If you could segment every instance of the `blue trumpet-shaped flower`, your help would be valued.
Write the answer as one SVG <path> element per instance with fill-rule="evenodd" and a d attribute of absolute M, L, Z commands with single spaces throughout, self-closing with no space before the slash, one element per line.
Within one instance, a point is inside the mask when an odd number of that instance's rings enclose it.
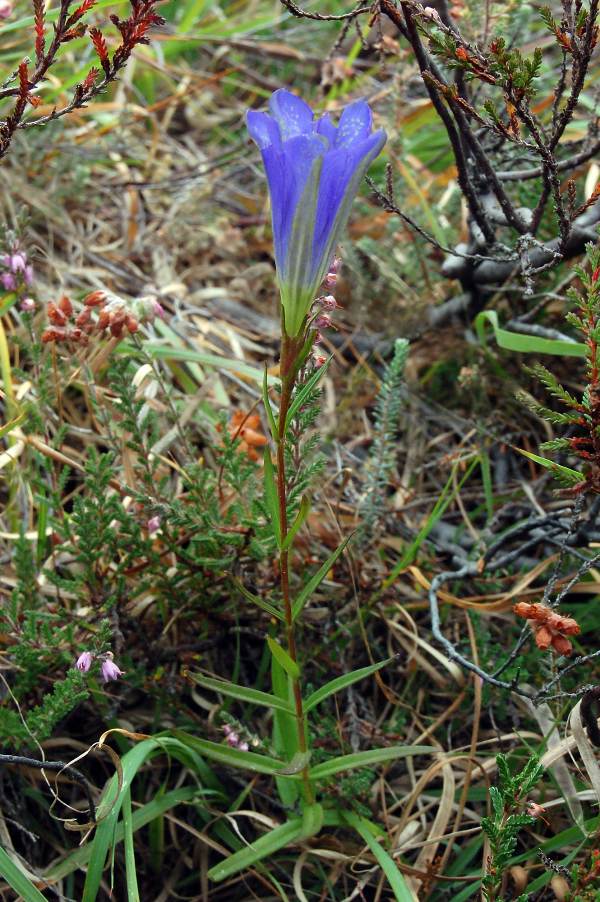
<path fill-rule="evenodd" d="M 372 112 L 364 100 L 350 104 L 343 112 L 336 127 L 327 113 L 315 121 L 312 110 L 304 101 L 282 88 L 270 96 L 269 113 L 252 111 L 247 112 L 247 129 L 261 151 L 270 193 L 276 265 L 287 336 L 295 337 L 301 332 L 309 308 L 328 269 L 362 179 L 369 165 L 382 149 L 387 136 L 383 130 L 372 131 Z"/>

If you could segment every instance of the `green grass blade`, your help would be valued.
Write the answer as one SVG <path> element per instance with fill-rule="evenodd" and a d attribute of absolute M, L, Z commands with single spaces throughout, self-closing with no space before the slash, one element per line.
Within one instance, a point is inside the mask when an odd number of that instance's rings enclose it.
<path fill-rule="evenodd" d="M 430 755 L 435 749 L 429 746 L 394 746 L 385 748 L 373 749 L 333 758 L 310 769 L 309 775 L 311 780 L 318 780 L 327 778 L 344 771 L 365 767 L 415 755 Z"/>
<path fill-rule="evenodd" d="M 485 344 L 485 330 L 486 324 L 491 325 L 496 342 L 500 348 L 523 353 L 547 354 L 561 356 L 574 356 L 585 357 L 587 350 L 585 344 L 556 339 L 548 339 L 507 330 L 500 327 L 497 312 L 489 310 L 484 310 L 475 317 L 474 324 L 480 343 Z"/>
<path fill-rule="evenodd" d="M 8 854 L 2 846 L 0 846 L 0 874 L 3 878 L 11 887 L 16 892 L 27 902 L 48 902 L 45 898 L 16 863 Z"/>
<path fill-rule="evenodd" d="M 236 587 L 245 598 L 267 612 L 272 616 L 281 621 L 285 620 L 283 613 L 275 608 L 274 606 L 264 600 L 259 596 L 252 594 L 239 580 L 234 580 Z"/>
<path fill-rule="evenodd" d="M 252 866 L 266 857 L 274 854 L 286 846 L 296 841 L 301 836 L 303 823 L 301 818 L 295 818 L 270 831 L 243 849 L 235 853 L 208 871 L 208 877 L 215 882 L 219 882 Z"/>
<path fill-rule="evenodd" d="M 397 902 L 414 902 L 416 897 L 410 889 L 403 875 L 392 858 L 381 845 L 369 828 L 368 823 L 365 819 L 350 811 L 344 811 L 343 816 L 347 823 L 357 831 L 370 850 L 384 872 Z"/>
<path fill-rule="evenodd" d="M 127 894 L 127 902 L 140 902 L 139 890 L 138 888 L 134 846 L 133 833 L 134 833 L 131 803 L 131 793 L 129 788 L 124 794 L 123 805 L 123 821 L 124 841 L 125 863 Z"/>
<path fill-rule="evenodd" d="M 199 685 L 217 692 L 260 706 L 274 708 L 293 714 L 294 710 L 289 702 L 269 693 L 226 681 L 206 677 L 201 674 L 189 673 L 190 677 Z"/>
<path fill-rule="evenodd" d="M 393 660 L 391 657 L 381 662 L 375 663 L 342 675 L 328 682 L 310 695 L 306 700 L 304 706 L 305 713 L 307 713 L 327 698 L 339 691 L 371 675 L 385 666 Z"/>

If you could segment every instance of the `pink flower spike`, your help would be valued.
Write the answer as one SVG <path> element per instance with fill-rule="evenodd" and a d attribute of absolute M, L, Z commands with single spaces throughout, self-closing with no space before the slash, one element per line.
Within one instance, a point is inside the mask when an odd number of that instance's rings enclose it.
<path fill-rule="evenodd" d="M 78 658 L 75 665 L 77 669 L 83 672 L 87 672 L 89 671 L 94 657 L 92 653 L 88 651 L 84 651 Z"/>
<path fill-rule="evenodd" d="M 20 304 L 20 311 L 28 313 L 35 311 L 36 307 L 35 301 L 31 298 L 27 297 L 22 300 Z"/>
<path fill-rule="evenodd" d="M 154 534 L 159 529 L 161 524 L 161 520 L 159 516 L 154 516 L 148 520 L 147 525 L 147 530 L 150 535 Z"/>
<path fill-rule="evenodd" d="M 117 680 L 124 672 L 116 665 L 112 659 L 112 654 L 109 653 L 111 657 L 108 657 L 103 661 L 101 669 L 101 674 L 104 681 L 106 683 L 112 680 Z"/>

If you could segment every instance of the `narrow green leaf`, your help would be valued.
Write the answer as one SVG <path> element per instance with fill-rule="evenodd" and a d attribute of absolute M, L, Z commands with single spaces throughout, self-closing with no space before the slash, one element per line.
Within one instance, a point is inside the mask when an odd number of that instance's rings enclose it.
<path fill-rule="evenodd" d="M 284 670 L 292 679 L 297 680 L 300 676 L 300 670 L 298 665 L 289 655 L 287 651 L 275 640 L 271 636 L 267 636 L 267 642 L 272 655 L 278 662 Z"/>
<path fill-rule="evenodd" d="M 265 364 L 262 389 L 263 399 L 263 403 L 267 416 L 272 437 L 275 442 L 278 436 L 277 424 L 272 409 L 268 391 L 268 377 L 266 365 Z"/>
<path fill-rule="evenodd" d="M 415 755 L 428 755 L 435 751 L 433 747 L 427 746 L 394 746 L 385 748 L 373 749 L 333 758 L 310 769 L 309 775 L 311 780 L 321 780 L 343 771 L 365 767 Z"/>
<path fill-rule="evenodd" d="M 265 499 L 271 520 L 271 525 L 276 542 L 279 548 L 281 548 L 281 525 L 279 511 L 279 502 L 275 479 L 275 473 L 272 461 L 269 447 L 264 448 L 264 489 Z"/>
<path fill-rule="evenodd" d="M 273 747 L 276 755 L 286 761 L 292 761 L 299 750 L 299 738 L 296 717 L 279 709 L 273 709 L 273 728 L 272 733 Z M 279 698 L 292 705 L 291 682 L 288 676 L 276 659 L 271 655 L 267 645 L 265 650 L 271 660 L 271 676 L 273 693 Z M 299 798 L 300 790 L 297 782 L 281 777 L 276 777 L 275 781 L 278 794 L 282 803 L 288 810 L 292 810 Z"/>
<path fill-rule="evenodd" d="M 8 854 L 2 846 L 0 846 L 0 874 L 3 878 L 26 902 L 47 902 L 47 900 L 29 879 L 19 866 Z M 301 827 L 301 821 L 299 823 Z"/>
<path fill-rule="evenodd" d="M 245 598 L 259 607 L 274 617 L 281 621 L 285 620 L 283 613 L 277 609 L 272 605 L 260 597 L 252 593 L 238 580 L 234 579 L 234 583 L 236 587 Z"/>
<path fill-rule="evenodd" d="M 130 789 L 127 789 L 124 795 L 123 806 L 123 821 L 125 862 L 127 893 L 127 902 L 139 902 L 140 898 L 137 877 L 134 847 L 133 832 L 133 825 Z"/>
<path fill-rule="evenodd" d="M 208 872 L 209 879 L 219 882 L 239 872 L 247 869 L 266 857 L 271 856 L 284 847 L 297 841 L 302 833 L 302 818 L 295 818 L 278 827 L 269 831 L 258 839 L 241 850 L 228 857 L 222 862 L 212 868 Z"/>
<path fill-rule="evenodd" d="M 376 672 L 391 662 L 394 658 L 389 658 L 385 660 L 347 673 L 328 682 L 309 696 L 306 700 L 303 707 L 306 714 L 328 697 L 360 680 L 365 678 Z"/>
<path fill-rule="evenodd" d="M 330 569 L 340 556 L 346 547 L 353 535 L 347 537 L 329 557 L 325 562 L 302 589 L 293 604 L 292 611 L 294 621 L 298 617 L 307 601 L 326 576 Z"/>
<path fill-rule="evenodd" d="M 200 754 L 225 765 L 249 770 L 254 772 L 275 775 L 279 775 L 287 763 L 265 755 L 261 755 L 251 752 L 246 752 L 194 736 L 183 731 L 174 731 L 177 738 Z"/>
<path fill-rule="evenodd" d="M 288 550 L 291 546 L 294 539 L 299 530 L 305 521 L 310 511 L 310 501 L 307 496 L 303 496 L 299 509 L 293 523 L 290 528 L 282 544 L 282 550 Z"/>
<path fill-rule="evenodd" d="M 572 484 L 585 480 L 584 475 L 578 471 L 572 469 L 558 464 L 551 460 L 539 456 L 531 452 L 518 448 L 514 449 L 529 459 L 550 470 L 558 476 L 562 476 Z"/>
<path fill-rule="evenodd" d="M 287 415 L 285 428 L 287 432 L 292 421 L 296 414 L 306 402 L 311 393 L 315 390 L 319 382 L 325 374 L 334 356 L 330 356 L 321 367 L 317 368 L 310 378 L 295 395 L 289 407 Z"/>
<path fill-rule="evenodd" d="M 303 840 L 318 835 L 323 825 L 324 815 L 323 807 L 318 803 L 314 803 L 309 805 L 305 805 L 302 814 L 302 831 L 299 838 Z"/>
<path fill-rule="evenodd" d="M 193 673 L 189 673 L 189 676 L 198 684 L 204 687 L 238 699 L 253 704 L 265 707 L 276 708 L 287 712 L 293 714 L 294 710 L 290 704 L 274 695 L 248 687 L 226 681 L 210 678 L 201 674 Z"/>
<path fill-rule="evenodd" d="M 491 325 L 496 342 L 501 348 L 522 353 L 536 353 L 564 356 L 574 356 L 585 357 L 587 352 L 586 346 L 580 343 L 556 339 L 548 339 L 521 333 L 513 332 L 499 327 L 497 312 L 490 310 L 481 311 L 475 318 L 474 323 L 480 343 L 485 344 L 485 330 L 486 324 Z"/>
<path fill-rule="evenodd" d="M 367 820 L 353 812 L 344 810 L 342 814 L 345 821 L 357 831 L 370 850 L 382 869 L 391 887 L 397 902 L 414 902 L 415 897 L 393 859 L 380 844 L 370 829 Z"/>

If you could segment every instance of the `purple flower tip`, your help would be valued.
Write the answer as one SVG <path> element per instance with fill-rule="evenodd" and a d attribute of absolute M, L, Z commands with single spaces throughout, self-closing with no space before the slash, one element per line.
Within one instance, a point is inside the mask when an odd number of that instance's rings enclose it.
<path fill-rule="evenodd" d="M 112 655 L 104 660 L 101 667 L 101 674 L 105 683 L 112 680 L 116 680 L 125 673 L 113 662 Z"/>
<path fill-rule="evenodd" d="M 282 88 L 271 96 L 268 112 L 248 111 L 246 119 L 249 133 L 261 151 L 270 194 L 275 255 L 286 333 L 293 338 L 301 333 L 311 304 L 328 271 L 353 201 L 367 168 L 383 147 L 387 137 L 383 130 L 373 131 L 371 109 L 364 99 L 357 101 L 344 108 L 336 127 L 327 113 L 315 120 L 312 110 L 304 101 Z"/>
<path fill-rule="evenodd" d="M 76 668 L 83 672 L 87 672 L 89 671 L 94 657 L 92 653 L 88 651 L 84 651 L 78 658 L 76 662 Z"/>
<path fill-rule="evenodd" d="M 161 524 L 161 520 L 159 516 L 152 516 L 147 522 L 147 529 L 149 534 L 151 535 L 159 529 Z"/>

